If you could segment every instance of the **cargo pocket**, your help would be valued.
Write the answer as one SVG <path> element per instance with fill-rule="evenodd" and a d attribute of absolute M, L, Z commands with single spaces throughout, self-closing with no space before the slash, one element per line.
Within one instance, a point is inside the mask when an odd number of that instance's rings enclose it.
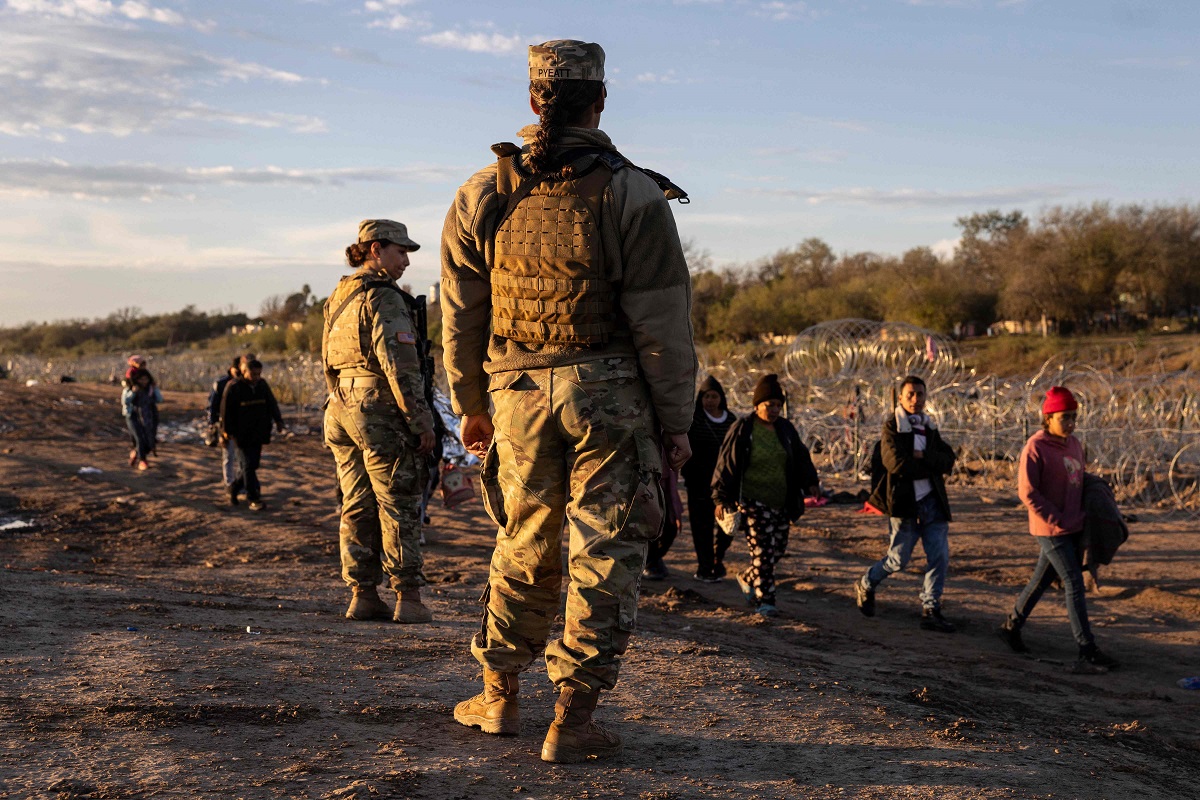
<path fill-rule="evenodd" d="M 493 441 L 484 458 L 480 473 L 481 493 L 486 513 L 500 528 L 507 530 L 508 520 L 504 507 L 504 496 L 498 479 L 499 465 L 499 459 L 495 441 Z"/>
<path fill-rule="evenodd" d="M 661 535 L 665 519 L 665 497 L 661 483 L 661 461 L 657 445 L 649 435 L 642 433 L 635 433 L 637 463 L 637 484 L 625 510 L 618 532 L 618 538 L 627 541 L 652 541 Z"/>

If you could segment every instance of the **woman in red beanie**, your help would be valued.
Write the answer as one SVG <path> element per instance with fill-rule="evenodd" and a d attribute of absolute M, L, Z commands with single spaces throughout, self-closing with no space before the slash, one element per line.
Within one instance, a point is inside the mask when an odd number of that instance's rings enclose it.
<path fill-rule="evenodd" d="M 1073 634 L 1079 648 L 1079 658 L 1074 667 L 1075 672 L 1098 674 L 1117 667 L 1119 662 L 1098 650 L 1089 625 L 1083 584 L 1080 542 L 1084 521 L 1082 498 L 1085 458 L 1081 443 L 1073 435 L 1076 424 L 1078 403 L 1068 388 L 1055 386 L 1048 390 L 1042 407 L 1043 430 L 1031 436 L 1021 453 L 1018 471 L 1019 496 L 1028 509 L 1030 532 L 1040 545 L 1040 555 L 1030 580 L 1017 599 L 1013 611 L 998 630 L 999 636 L 1017 653 L 1029 652 L 1021 637 L 1021 629 L 1044 592 L 1058 575 L 1065 589 L 1067 611 Z"/>

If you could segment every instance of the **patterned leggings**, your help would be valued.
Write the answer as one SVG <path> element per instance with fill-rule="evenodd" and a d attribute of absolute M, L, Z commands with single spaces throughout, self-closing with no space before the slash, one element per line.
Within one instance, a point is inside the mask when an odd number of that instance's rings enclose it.
<path fill-rule="evenodd" d="M 783 510 L 768 507 L 757 501 L 741 504 L 746 536 L 752 562 L 741 574 L 742 578 L 753 587 L 756 604 L 775 604 L 775 590 L 774 571 L 775 565 L 784 554 L 788 541 L 789 523 Z"/>

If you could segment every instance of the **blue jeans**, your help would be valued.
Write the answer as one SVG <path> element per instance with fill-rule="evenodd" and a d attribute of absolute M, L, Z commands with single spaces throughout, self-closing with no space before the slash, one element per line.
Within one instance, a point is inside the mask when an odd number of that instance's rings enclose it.
<path fill-rule="evenodd" d="M 224 482 L 227 486 L 232 486 L 237 479 L 237 449 L 236 442 L 230 437 L 222 446 L 220 444 L 222 456 L 222 471 Z"/>
<path fill-rule="evenodd" d="M 862 580 L 864 586 L 872 590 L 890 575 L 905 568 L 910 560 L 915 544 L 920 541 L 926 555 L 927 567 L 922 591 L 919 596 L 924 609 L 936 609 L 940 607 L 940 601 L 949 565 L 948 524 L 939 506 L 935 494 L 931 493 L 918 502 L 918 516 L 914 518 L 889 517 L 890 535 L 889 548 L 884 558 L 872 566 Z"/>
<path fill-rule="evenodd" d="M 1018 597 L 1013 612 L 1013 620 L 1017 626 L 1023 625 L 1047 588 L 1052 584 L 1056 573 L 1061 579 L 1065 592 L 1066 607 L 1074 638 L 1081 648 L 1094 644 L 1094 638 L 1090 630 L 1086 605 L 1079 548 L 1081 533 L 1059 536 L 1037 536 L 1040 552 L 1039 558 L 1028 583 Z"/>

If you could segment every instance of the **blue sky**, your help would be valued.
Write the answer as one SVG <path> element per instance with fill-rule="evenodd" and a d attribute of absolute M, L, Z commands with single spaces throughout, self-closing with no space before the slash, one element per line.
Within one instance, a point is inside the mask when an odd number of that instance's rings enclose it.
<path fill-rule="evenodd" d="M 750 261 L 815 235 L 837 250 L 893 253 L 928 244 L 945 253 L 957 237 L 956 217 L 992 208 L 1038 211 L 1056 203 L 1197 203 L 1200 46 L 1200 3 L 1139 0 L 811 0 L 620 0 L 586 3 L 281 0 L 0 0 L 0 324 L 98 316 L 132 305 L 151 313 L 181 308 L 257 310 L 263 298 L 308 284 L 323 296 L 344 272 L 342 254 L 364 216 L 403 220 L 421 247 L 405 280 L 421 291 L 437 278 L 440 225 L 457 185 L 492 158 L 488 148 L 534 120 L 527 107 L 525 47 L 552 37 L 598 41 L 607 51 L 609 101 L 601 125 L 630 159 L 666 174 L 692 194 L 692 204 L 674 207 L 682 234 L 721 264 Z"/>

